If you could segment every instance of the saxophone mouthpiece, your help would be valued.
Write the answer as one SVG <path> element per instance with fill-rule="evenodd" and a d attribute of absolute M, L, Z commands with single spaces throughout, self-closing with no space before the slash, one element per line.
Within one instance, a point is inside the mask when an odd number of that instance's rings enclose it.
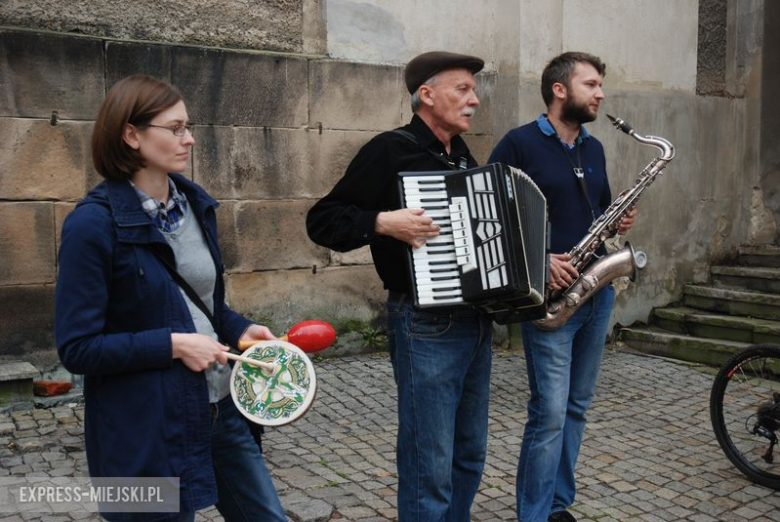
<path fill-rule="evenodd" d="M 627 134 L 631 135 L 633 133 L 633 129 L 624 120 L 615 117 L 609 114 L 605 114 L 608 118 L 616 128 L 622 131 Z"/>

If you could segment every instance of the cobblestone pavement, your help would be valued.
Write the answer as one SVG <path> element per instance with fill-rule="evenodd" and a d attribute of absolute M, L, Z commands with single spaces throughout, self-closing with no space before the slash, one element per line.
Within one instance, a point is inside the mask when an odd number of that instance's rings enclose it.
<path fill-rule="evenodd" d="M 623 352 L 610 347 L 607 351 L 578 466 L 578 497 L 571 510 L 579 520 L 618 521 L 677 521 L 780 520 L 780 492 L 754 485 L 733 469 L 720 450 L 711 431 L 708 410 L 709 389 L 712 377 L 684 364 Z M 396 427 L 395 392 L 389 360 L 383 353 L 317 362 L 318 394 L 312 409 L 294 424 L 270 430 L 264 439 L 265 452 L 283 503 L 293 520 L 381 521 L 394 519 L 396 486 L 394 447 Z M 476 521 L 514 520 L 514 481 L 528 394 L 522 354 L 495 353 L 492 387 L 488 457 L 483 482 L 471 513 Z M 0 415 L 0 475 L 86 476 L 86 464 L 83 440 L 83 406 L 72 405 Z M 0 520 L 39 520 L 51 522 L 96 518 L 87 516 L 0 515 Z M 213 507 L 197 514 L 198 521 L 223 520 Z"/>

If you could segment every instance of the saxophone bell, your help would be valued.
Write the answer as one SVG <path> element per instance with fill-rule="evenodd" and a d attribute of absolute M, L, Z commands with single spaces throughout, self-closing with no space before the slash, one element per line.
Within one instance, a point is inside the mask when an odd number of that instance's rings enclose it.
<path fill-rule="evenodd" d="M 635 251 L 627 241 L 624 247 L 599 259 L 582 272 L 576 281 L 557 298 L 548 303 L 546 316 L 532 322 L 535 326 L 542 330 L 551 331 L 563 326 L 576 311 L 596 293 L 613 280 L 619 277 L 628 277 L 631 282 L 635 281 L 639 270 L 645 267 L 647 263 L 647 255 L 642 251 Z"/>

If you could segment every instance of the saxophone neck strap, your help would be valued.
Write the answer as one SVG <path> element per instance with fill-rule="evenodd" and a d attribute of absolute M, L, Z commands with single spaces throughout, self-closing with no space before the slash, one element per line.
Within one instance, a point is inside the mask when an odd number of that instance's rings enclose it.
<path fill-rule="evenodd" d="M 578 181 L 580 188 L 590 209 L 593 221 L 595 221 L 596 217 L 593 205 L 592 204 L 587 186 L 584 177 L 584 170 L 582 167 L 582 163 L 580 149 L 580 144 L 576 142 L 574 148 L 576 150 L 577 158 L 577 164 L 575 164 L 568 147 L 565 143 L 561 142 L 564 152 L 572 167 L 574 175 Z"/>

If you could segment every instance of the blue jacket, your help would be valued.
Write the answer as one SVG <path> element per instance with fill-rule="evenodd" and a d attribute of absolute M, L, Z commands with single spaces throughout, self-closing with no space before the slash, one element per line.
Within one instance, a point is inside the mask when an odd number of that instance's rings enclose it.
<path fill-rule="evenodd" d="M 142 208 L 134 189 L 128 182 L 104 181 L 84 198 L 64 222 L 59 257 L 59 275 L 56 290 L 55 332 L 60 358 L 68 371 L 84 375 L 85 435 L 90 476 L 179 477 L 181 486 L 180 508 L 185 512 L 199 509 L 216 503 L 216 485 L 211 458 L 211 418 L 205 374 L 193 372 L 178 360 L 172 360 L 171 332 L 195 332 L 194 324 L 179 288 L 157 256 L 156 251 L 174 261 L 173 252 Z M 179 190 L 186 195 L 189 205 L 188 219 L 196 217 L 202 228 L 218 273 L 214 295 L 215 315 L 221 340 L 234 346 L 250 322 L 224 304 L 223 265 L 217 241 L 215 209 L 218 204 L 201 188 L 178 174 L 171 175 Z M 118 514 L 105 514 L 109 520 L 127 520 Z"/>

